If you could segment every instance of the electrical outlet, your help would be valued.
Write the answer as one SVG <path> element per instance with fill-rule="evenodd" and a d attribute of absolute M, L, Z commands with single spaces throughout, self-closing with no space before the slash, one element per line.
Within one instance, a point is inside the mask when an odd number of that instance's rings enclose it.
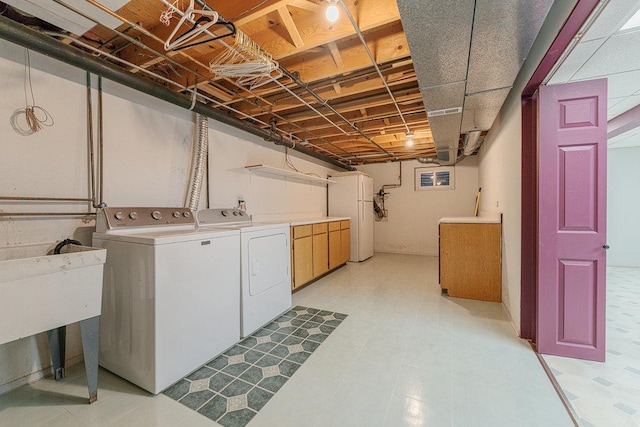
<path fill-rule="evenodd" d="M 237 194 L 237 208 L 241 210 L 246 211 L 246 202 L 242 194 Z"/>

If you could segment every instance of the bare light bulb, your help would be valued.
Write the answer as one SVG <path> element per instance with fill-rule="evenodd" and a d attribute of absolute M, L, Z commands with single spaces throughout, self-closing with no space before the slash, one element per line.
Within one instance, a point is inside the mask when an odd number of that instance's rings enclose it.
<path fill-rule="evenodd" d="M 330 4 L 327 8 L 325 12 L 327 20 L 331 22 L 335 22 L 338 20 L 339 16 L 339 11 L 338 7 L 334 4 Z"/>
<path fill-rule="evenodd" d="M 406 145 L 409 146 L 413 146 L 414 143 L 413 138 L 413 133 L 411 132 L 407 132 L 406 135 Z"/>

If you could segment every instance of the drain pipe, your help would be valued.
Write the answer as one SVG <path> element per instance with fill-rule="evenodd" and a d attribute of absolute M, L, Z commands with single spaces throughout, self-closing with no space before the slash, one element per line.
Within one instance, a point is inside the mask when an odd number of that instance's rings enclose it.
<path fill-rule="evenodd" d="M 122 69 L 116 66 L 77 49 L 59 42 L 52 38 L 0 15 L 0 37 L 8 41 L 111 80 L 118 83 L 188 110 L 192 102 L 191 98 L 175 92 L 150 80 Z M 278 145 L 285 145 L 299 152 L 348 171 L 355 171 L 355 167 L 345 164 L 334 158 L 318 153 L 268 129 L 264 129 L 245 122 L 235 117 L 201 103 L 197 102 L 193 108 L 194 112 L 244 131 L 268 141 L 274 141 Z"/>

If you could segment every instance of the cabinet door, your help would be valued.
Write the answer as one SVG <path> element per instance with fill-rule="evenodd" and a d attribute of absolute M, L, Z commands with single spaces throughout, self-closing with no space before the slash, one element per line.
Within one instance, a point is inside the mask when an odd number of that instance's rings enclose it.
<path fill-rule="evenodd" d="M 339 229 L 335 231 L 329 231 L 329 270 L 336 268 L 344 262 L 342 260 L 343 256 L 341 244 L 341 233 Z"/>
<path fill-rule="evenodd" d="M 440 284 L 443 289 L 447 289 L 449 296 L 496 302 L 501 302 L 501 224 L 442 223 L 440 227 Z"/>
<path fill-rule="evenodd" d="M 329 256 L 328 237 L 327 232 L 319 234 L 313 234 L 313 278 L 318 277 L 325 273 L 329 270 Z"/>
<path fill-rule="evenodd" d="M 308 282 L 313 279 L 313 245 L 312 236 L 305 237 L 293 240 L 293 258 L 294 270 L 293 287 L 294 289 Z"/>
<path fill-rule="evenodd" d="M 341 251 L 340 262 L 342 264 L 348 262 L 350 258 L 350 229 L 346 228 L 339 231 L 341 235 L 340 242 Z"/>

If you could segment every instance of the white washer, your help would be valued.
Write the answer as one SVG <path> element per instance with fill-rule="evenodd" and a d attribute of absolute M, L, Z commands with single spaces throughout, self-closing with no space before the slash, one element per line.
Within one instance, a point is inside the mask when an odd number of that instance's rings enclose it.
<path fill-rule="evenodd" d="M 198 228 L 202 230 L 212 227 L 225 227 L 240 230 L 241 247 L 240 251 L 241 259 L 241 336 L 246 337 L 277 316 L 291 308 L 292 303 L 291 284 L 290 223 L 252 223 L 250 218 L 244 211 L 235 209 L 208 209 L 197 212 Z"/>
<path fill-rule="evenodd" d="M 212 228 L 205 230 L 197 230 L 190 210 L 185 208 L 106 208 L 99 212 L 93 246 L 108 249 L 104 277 L 102 312 L 100 323 L 100 365 L 144 389 L 156 394 L 197 368 L 238 341 L 240 337 L 240 256 L 240 236 L 237 230 Z"/>

